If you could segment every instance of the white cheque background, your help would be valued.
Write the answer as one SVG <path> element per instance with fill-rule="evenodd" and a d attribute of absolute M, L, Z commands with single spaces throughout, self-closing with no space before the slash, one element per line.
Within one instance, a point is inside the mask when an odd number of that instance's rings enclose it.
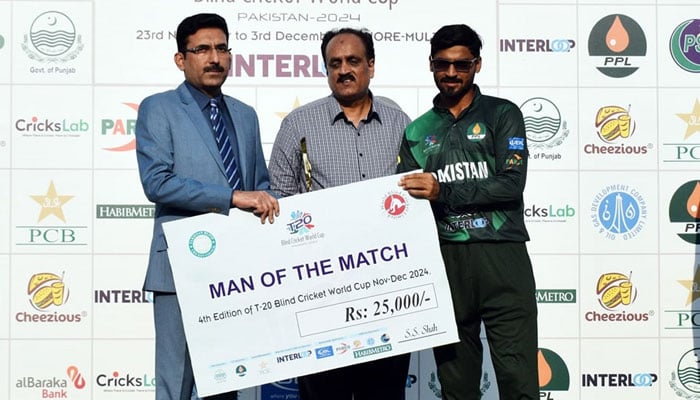
<path fill-rule="evenodd" d="M 483 37 L 482 68 L 476 79 L 484 93 L 507 97 L 520 107 L 528 122 L 528 143 L 531 153 L 525 197 L 526 223 L 532 240 L 528 243 L 537 284 L 541 388 L 543 399 L 660 400 L 698 397 L 700 388 L 680 376 L 700 344 L 700 273 L 695 221 L 684 211 L 700 176 L 700 74 L 679 67 L 671 52 L 671 39 L 687 21 L 700 19 L 698 0 L 386 0 L 0 0 L 0 399 L 33 400 L 62 396 L 74 400 L 149 400 L 154 398 L 154 340 L 150 295 L 141 291 L 151 235 L 153 207 L 144 197 L 136 169 L 133 128 L 139 103 L 148 94 L 174 88 L 184 78 L 174 65 L 175 40 L 170 34 L 187 14 L 216 11 L 228 19 L 236 68 L 223 89 L 254 107 L 259 115 L 264 149 L 268 156 L 282 118 L 296 107 L 329 93 L 320 66 L 320 33 L 337 26 L 365 26 L 373 32 L 377 52 L 372 92 L 393 98 L 413 119 L 429 108 L 436 91 L 428 68 L 429 38 L 443 24 L 465 23 L 474 27 Z M 590 37 L 604 38 L 614 23 L 610 15 L 621 15 L 629 36 L 630 51 L 611 60 L 621 68 L 637 69 L 628 76 L 613 78 L 599 70 L 605 59 L 591 54 Z M 438 400 L 441 391 L 430 351 L 414 353 L 406 390 L 408 400 Z M 633 236 L 609 235 L 598 214 L 616 193 L 641 211 Z M 47 49 L 60 55 L 48 56 L 33 46 L 32 35 L 42 31 L 42 14 L 74 36 Z M 635 297 L 605 305 L 597 282 L 622 275 L 630 279 Z M 293 380 L 243 391 L 242 400 L 296 400 Z M 630 116 L 634 133 L 607 144 L 600 135 L 602 126 L 612 126 Z M 487 356 L 482 382 L 483 400 L 498 400 L 495 376 Z M 54 282 L 64 293 L 52 302 L 42 296 Z M 35 277 L 58 277 L 28 293 L 29 282 Z M 597 126 L 599 110 L 620 110 L 603 123 Z M 687 52 L 695 48 L 696 35 L 685 34 Z M 620 290 L 614 283 L 604 290 Z"/>
<path fill-rule="evenodd" d="M 439 247 L 437 233 L 429 202 L 412 198 L 396 186 L 400 176 L 396 175 L 280 199 L 281 214 L 274 224 L 263 224 L 252 214 L 236 210 L 229 215 L 207 214 L 164 224 L 176 286 L 199 392 L 208 395 L 285 379 L 398 354 L 408 353 L 458 341 L 449 288 Z"/>

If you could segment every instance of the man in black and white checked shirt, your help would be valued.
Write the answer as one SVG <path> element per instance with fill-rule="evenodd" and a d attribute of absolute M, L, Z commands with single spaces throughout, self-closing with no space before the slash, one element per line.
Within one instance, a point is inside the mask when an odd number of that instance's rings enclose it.
<path fill-rule="evenodd" d="M 404 129 L 410 122 L 409 118 L 392 100 L 372 95 L 368 85 L 374 74 L 374 48 L 370 31 L 348 28 L 328 31 L 323 38 L 321 48 L 323 59 L 328 71 L 328 83 L 332 94 L 295 109 L 283 120 L 274 144 L 269 165 L 271 188 L 283 197 L 394 174 Z M 405 386 L 410 358 L 410 353 L 310 375 L 299 378 L 299 388 L 302 400 L 405 400 Z"/>

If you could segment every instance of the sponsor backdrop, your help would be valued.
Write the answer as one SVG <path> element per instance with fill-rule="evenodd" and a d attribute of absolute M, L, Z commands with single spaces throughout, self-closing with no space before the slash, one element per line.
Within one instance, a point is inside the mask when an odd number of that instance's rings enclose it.
<path fill-rule="evenodd" d="M 234 63 L 224 91 L 254 106 L 259 114 L 265 150 L 268 156 L 282 117 L 296 107 L 328 93 L 319 49 L 322 32 L 337 26 L 367 27 L 373 32 L 377 54 L 373 93 L 393 98 L 413 118 L 429 108 L 436 92 L 428 66 L 429 38 L 437 28 L 446 23 L 469 23 L 484 37 L 483 68 L 477 79 L 484 93 L 508 97 L 523 110 L 531 154 L 525 205 L 538 289 L 541 397 L 549 399 L 700 399 L 697 329 L 700 325 L 700 274 L 698 256 L 700 205 L 700 8 L 695 0 L 541 1 L 407 0 L 172 0 L 0 1 L 0 397 L 14 400 L 55 398 L 136 400 L 154 398 L 152 297 L 141 289 L 154 210 L 140 190 L 134 152 L 134 130 L 137 108 L 147 94 L 173 88 L 184 78 L 172 61 L 176 24 L 186 15 L 201 12 L 220 12 L 230 24 Z M 406 388 L 409 400 L 441 398 L 430 351 L 414 354 Z M 297 399 L 294 379 L 243 391 L 246 400 Z M 487 358 L 482 383 L 484 399 L 498 399 L 495 375 Z"/>

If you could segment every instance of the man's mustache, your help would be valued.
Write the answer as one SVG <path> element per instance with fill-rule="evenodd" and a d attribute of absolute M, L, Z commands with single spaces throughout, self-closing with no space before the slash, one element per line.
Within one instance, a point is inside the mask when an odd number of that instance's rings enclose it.
<path fill-rule="evenodd" d="M 337 82 L 340 83 L 346 80 L 356 81 L 354 75 L 350 74 L 343 74 L 338 77 Z"/>
<path fill-rule="evenodd" d="M 204 72 L 224 72 L 224 68 L 220 65 L 211 65 L 204 68 Z"/>
<path fill-rule="evenodd" d="M 462 81 L 460 79 L 456 78 L 445 77 L 440 80 L 441 83 L 461 83 Z"/>

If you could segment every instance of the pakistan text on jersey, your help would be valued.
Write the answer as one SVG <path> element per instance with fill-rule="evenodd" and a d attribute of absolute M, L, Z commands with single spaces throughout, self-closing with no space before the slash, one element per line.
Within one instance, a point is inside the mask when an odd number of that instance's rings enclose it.
<path fill-rule="evenodd" d="M 466 180 L 471 179 L 485 179 L 489 177 L 487 161 L 479 161 L 477 162 L 461 162 L 447 165 L 443 168 L 433 173 L 434 177 L 441 183 Z"/>

